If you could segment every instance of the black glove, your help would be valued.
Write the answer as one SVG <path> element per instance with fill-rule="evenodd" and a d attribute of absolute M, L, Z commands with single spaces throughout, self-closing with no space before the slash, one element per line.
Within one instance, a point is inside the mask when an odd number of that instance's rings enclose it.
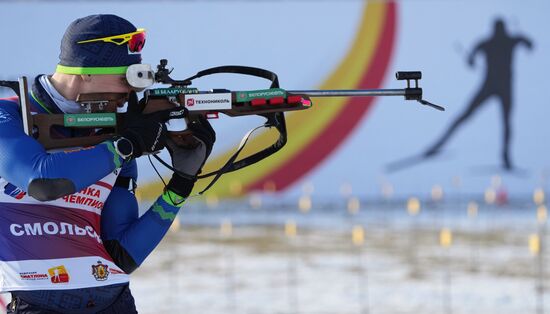
<path fill-rule="evenodd" d="M 170 153 L 173 167 L 177 170 L 173 175 L 166 188 L 182 197 L 186 198 L 190 194 L 198 175 L 201 171 L 206 161 L 212 150 L 216 137 L 215 132 L 207 119 L 201 116 L 201 117 L 189 123 L 188 128 L 192 133 L 197 142 L 193 147 L 183 147 L 179 146 L 170 138 L 167 139 L 167 148 Z"/>
<path fill-rule="evenodd" d="M 165 110 L 147 114 L 142 113 L 145 103 L 138 101 L 137 95 L 133 90 L 129 95 L 127 111 L 124 117 L 124 126 L 119 134 L 123 137 L 127 139 L 132 143 L 133 149 L 132 157 L 135 158 L 139 157 L 145 153 L 152 153 L 161 150 L 165 147 L 165 143 L 167 132 L 165 122 L 168 120 L 171 110 Z"/>

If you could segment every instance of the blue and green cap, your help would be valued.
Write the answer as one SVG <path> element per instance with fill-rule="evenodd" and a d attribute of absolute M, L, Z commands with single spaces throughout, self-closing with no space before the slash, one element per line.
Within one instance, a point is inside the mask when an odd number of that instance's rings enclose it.
<path fill-rule="evenodd" d="M 126 44 L 122 45 L 101 41 L 94 41 L 94 39 L 136 32 L 136 27 L 128 21 L 118 16 L 109 14 L 99 14 L 97 15 L 92 15 L 77 19 L 69 25 L 63 37 L 61 44 L 60 61 L 56 68 L 56 72 L 75 75 L 88 74 L 125 74 L 128 67 L 133 64 L 141 63 L 141 53 L 131 53 Z"/>

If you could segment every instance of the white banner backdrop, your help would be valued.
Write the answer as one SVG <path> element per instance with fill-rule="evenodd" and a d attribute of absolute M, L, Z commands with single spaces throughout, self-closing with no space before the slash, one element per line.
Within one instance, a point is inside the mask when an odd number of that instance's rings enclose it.
<path fill-rule="evenodd" d="M 403 83 L 394 80 L 394 72 L 400 70 L 421 70 L 425 98 L 447 108 L 442 112 L 394 97 L 377 98 L 372 109 L 342 146 L 316 168 L 285 191 L 284 196 L 294 197 L 302 192 L 302 184 L 313 183 L 317 196 L 339 196 L 341 184 L 349 184 L 357 195 L 379 196 L 382 184 L 390 184 L 397 196 L 428 195 L 434 185 L 441 185 L 446 192 L 481 193 L 499 176 L 510 194 L 529 195 L 535 188 L 547 186 L 550 127 L 546 122 L 550 114 L 547 97 L 550 41 L 546 33 L 550 26 L 546 16 L 550 9 L 550 2 L 540 1 L 440 1 L 397 1 L 396 40 L 383 88 L 403 88 Z M 342 60 L 353 42 L 365 3 L 360 1 L 337 1 L 193 2 L 52 2 L 0 3 L 0 30 L 3 43 L 0 53 L 0 79 L 13 79 L 18 76 L 52 72 L 56 65 L 61 37 L 67 25 L 78 17 L 98 13 L 118 14 L 147 29 L 147 42 L 144 52 L 144 63 L 156 64 L 160 58 L 167 58 L 174 69 L 173 77 L 184 78 L 211 66 L 234 64 L 262 67 L 278 73 L 283 89 L 310 89 L 318 87 Z M 456 131 L 436 157 L 417 163 L 399 163 L 426 151 L 465 110 L 484 83 L 487 68 L 484 53 L 477 53 L 474 67 L 468 67 L 468 55 L 478 43 L 492 37 L 497 18 L 502 19 L 509 36 L 523 36 L 533 43 L 532 50 L 521 44 L 514 48 L 511 67 L 513 71 L 510 158 L 514 166 L 512 171 L 503 171 L 501 156 L 503 132 L 502 104 L 494 97 L 488 99 Z M 214 155 L 238 144 L 241 135 L 261 120 L 251 118 L 223 118 L 212 122 L 220 135 Z M 197 81 L 199 88 L 253 89 L 266 87 L 263 82 L 231 76 Z M 141 183 L 156 180 L 155 174 L 146 160 L 142 160 Z M 508 51 L 492 54 L 492 59 L 503 58 Z M 400 169 L 388 172 L 388 165 L 405 166 Z"/>

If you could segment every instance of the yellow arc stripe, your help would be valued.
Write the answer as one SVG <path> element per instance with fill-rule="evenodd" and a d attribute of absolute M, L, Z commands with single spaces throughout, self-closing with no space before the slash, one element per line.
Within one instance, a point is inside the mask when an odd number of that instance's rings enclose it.
<path fill-rule="evenodd" d="M 227 176 L 210 192 L 219 196 L 230 195 L 228 189 L 231 181 L 239 181 L 246 185 L 262 177 L 267 173 L 272 171 L 291 158 L 302 149 L 320 132 L 343 107 L 346 98 L 334 98 L 317 101 L 313 108 L 306 111 L 293 113 L 287 117 L 287 125 L 289 132 L 289 139 L 285 148 L 272 157 L 255 166 L 253 170 L 247 169 Z M 373 57 L 380 34 L 387 5 L 381 3 L 367 5 L 361 25 L 353 45 L 348 55 L 340 65 L 320 88 L 324 89 L 352 88 L 356 86 Z M 268 140 L 268 135 L 264 134 L 248 147 L 248 152 L 254 152 L 265 146 L 265 143 L 273 143 L 273 137 Z M 221 160 L 226 160 L 228 156 L 223 156 Z M 217 163 L 214 167 L 220 167 Z"/>
<path fill-rule="evenodd" d="M 275 169 L 298 153 L 301 149 L 305 149 L 307 144 L 342 110 L 347 98 L 323 98 L 314 100 L 314 106 L 308 110 L 287 115 L 287 127 L 289 136 L 287 144 L 284 148 L 273 156 L 249 168 L 225 175 L 216 183 L 208 193 L 222 197 L 235 195 L 231 190 L 231 182 L 239 182 L 243 186 L 249 185 Z M 387 4 L 378 1 L 368 3 L 365 7 L 361 25 L 355 37 L 354 43 L 347 55 L 337 68 L 321 86 L 321 89 L 343 89 L 355 87 L 368 67 L 373 57 L 382 30 Z M 265 132 L 251 140 L 240 156 L 247 156 L 267 146 L 276 139 L 275 132 Z M 162 189 L 162 183 L 155 182 L 142 185 L 140 194 L 143 198 L 151 199 L 157 196 Z M 222 166 L 234 151 L 230 151 L 214 158 L 205 166 L 205 172 L 215 170 Z M 197 183 L 195 191 L 199 191 L 207 184 L 208 180 L 202 180 Z"/>

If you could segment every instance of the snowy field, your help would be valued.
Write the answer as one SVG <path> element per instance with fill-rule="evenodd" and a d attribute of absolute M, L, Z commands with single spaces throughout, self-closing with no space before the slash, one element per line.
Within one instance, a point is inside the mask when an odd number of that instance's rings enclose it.
<path fill-rule="evenodd" d="M 379 209 L 367 208 L 356 214 L 349 214 L 345 208 L 341 210 L 313 210 L 307 214 L 287 209 L 210 210 L 205 208 L 189 209 L 181 214 L 182 225 L 179 231 L 173 231 L 133 277 L 132 286 L 141 313 L 177 312 L 184 313 L 536 313 L 542 309 L 536 287 L 540 285 L 540 259 L 529 250 L 529 236 L 545 230 L 537 223 L 536 210 L 527 204 L 499 207 L 481 206 L 477 216 L 456 210 L 456 204 L 452 206 L 433 204 L 413 217 L 393 203 Z M 352 228 L 359 225 L 364 228 L 364 244 L 352 243 Z M 452 239 L 449 247 L 442 247 L 440 239 L 443 226 L 451 231 Z M 296 222 L 296 237 L 284 232 L 287 221 Z"/>
<path fill-rule="evenodd" d="M 529 249 L 529 237 L 539 232 L 542 246 L 546 243 L 544 215 L 537 217 L 537 207 L 529 201 L 517 201 L 505 206 L 480 205 L 477 212 L 466 212 L 467 202 L 423 204 L 417 215 L 410 215 L 403 202 L 362 204 L 359 209 L 345 202 L 314 206 L 306 214 L 291 206 L 275 206 L 266 202 L 257 210 L 245 203 L 231 203 L 209 208 L 199 204 L 192 204 L 181 212 L 179 230 L 173 229 L 158 248 L 133 275 L 131 285 L 140 313 L 543 313 L 543 304 L 550 304 L 541 275 L 545 262 Z M 355 225 L 356 242 L 352 242 L 352 230 Z M 451 233 L 443 233 L 443 247 L 441 236 L 443 227 Z M 362 227 L 364 239 L 358 229 L 358 225 Z"/>

